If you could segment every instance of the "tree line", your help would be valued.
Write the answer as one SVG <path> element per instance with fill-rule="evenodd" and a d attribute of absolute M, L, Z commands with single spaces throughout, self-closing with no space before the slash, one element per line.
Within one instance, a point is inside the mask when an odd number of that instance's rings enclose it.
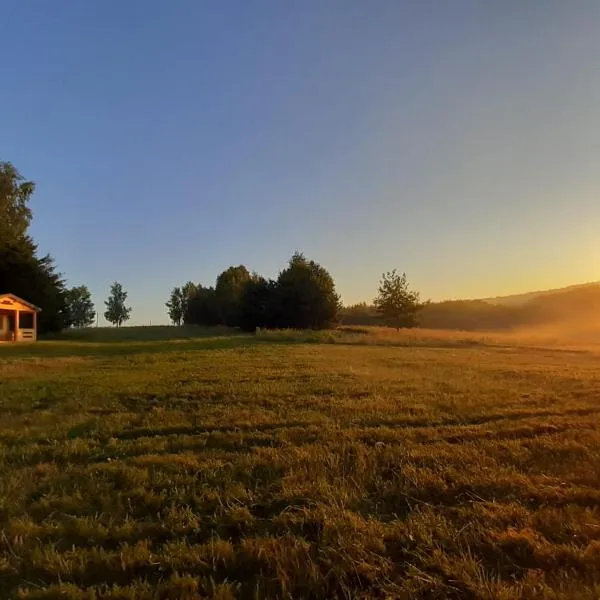
<path fill-rule="evenodd" d="M 246 331 L 254 331 L 259 328 L 327 329 L 337 324 L 342 310 L 340 298 L 336 291 L 334 280 L 328 271 L 318 263 L 297 252 L 291 257 L 286 268 L 273 280 L 251 272 L 243 265 L 229 267 L 218 276 L 214 286 L 207 287 L 189 281 L 184 285 L 173 288 L 166 305 L 171 322 L 176 325 L 191 324 L 207 326 L 220 325 L 239 328 Z M 375 301 L 375 309 L 382 322 L 395 327 L 415 327 L 418 323 L 418 313 L 422 306 L 419 293 L 410 288 L 406 275 L 393 271 L 383 274 Z"/>
<path fill-rule="evenodd" d="M 577 327 L 581 324 L 582 329 L 589 330 L 596 327 L 600 319 L 600 284 L 596 283 L 531 295 L 521 301 L 483 300 L 452 300 L 422 303 L 417 316 L 419 328 L 471 331 L 505 331 L 532 327 L 562 324 Z M 374 304 L 360 303 L 350 306 L 344 307 L 340 314 L 340 323 L 344 325 L 368 326 L 381 324 L 381 315 Z"/>
<path fill-rule="evenodd" d="M 84 285 L 68 288 L 62 275 L 57 271 L 53 258 L 48 254 L 40 256 L 38 248 L 28 231 L 33 216 L 29 203 L 35 189 L 35 183 L 24 178 L 11 162 L 0 162 L 0 293 L 13 293 L 42 308 L 38 321 L 38 327 L 41 333 L 56 332 L 69 327 L 85 327 L 94 323 L 96 313 L 89 289 Z M 110 295 L 106 302 L 105 319 L 118 326 L 130 318 L 131 308 L 125 305 L 127 294 L 119 283 L 115 282 L 111 287 Z"/>
<path fill-rule="evenodd" d="M 59 331 L 65 324 L 65 299 L 66 289 L 64 280 L 56 270 L 54 261 L 50 255 L 40 255 L 38 248 L 28 231 L 32 218 L 29 202 L 35 190 L 35 183 L 26 180 L 10 162 L 0 162 L 0 292 L 11 292 L 43 308 L 38 318 L 38 328 L 42 331 Z"/>
<path fill-rule="evenodd" d="M 96 318 L 96 313 L 89 289 L 84 285 L 65 290 L 65 327 L 90 327 L 94 322 Z M 130 318 L 132 308 L 127 306 L 126 302 L 128 294 L 120 283 L 114 282 L 110 288 L 110 294 L 105 303 L 104 318 L 110 323 L 119 327 Z"/>
<path fill-rule="evenodd" d="M 256 273 L 252 273 L 243 265 L 230 267 L 217 276 L 214 287 L 189 282 L 182 286 L 174 288 L 166 304 L 171 321 L 175 324 L 220 325 L 239 328 L 246 331 L 253 331 L 259 328 L 278 328 L 321 329 L 331 327 L 336 323 L 341 304 L 333 279 L 327 270 L 315 261 L 308 259 L 300 252 L 294 254 L 275 280 L 268 279 Z"/>
<path fill-rule="evenodd" d="M 221 325 L 251 331 L 260 328 L 322 329 L 332 327 L 338 322 L 342 306 L 333 278 L 323 266 L 299 253 L 295 253 L 276 279 L 268 279 L 240 265 L 228 268 L 217 277 L 213 287 L 189 282 L 172 290 L 167 306 L 169 317 L 174 324 Z M 49 254 L 41 255 L 29 232 L 32 215 L 29 202 L 35 190 L 34 182 L 26 180 L 10 162 L 0 162 L 0 293 L 11 292 L 43 308 L 38 321 L 40 333 L 55 332 L 67 327 L 86 327 L 92 325 L 97 315 L 89 289 L 84 285 L 68 288 L 62 274 L 57 271 L 53 258 Z M 409 289 L 406 276 L 393 271 L 383 275 L 375 305 L 379 315 L 389 324 L 398 327 L 409 327 L 417 324 L 417 315 L 421 307 L 418 294 Z M 118 327 L 130 319 L 132 309 L 127 303 L 127 293 L 119 282 L 113 282 L 105 305 L 104 318 Z"/>

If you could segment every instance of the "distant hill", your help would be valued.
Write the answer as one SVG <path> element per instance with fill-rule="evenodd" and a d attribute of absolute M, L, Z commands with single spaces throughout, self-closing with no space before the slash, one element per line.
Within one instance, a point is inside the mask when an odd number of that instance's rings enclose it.
<path fill-rule="evenodd" d="M 419 317 L 421 327 L 436 329 L 447 329 L 472 331 L 509 330 L 552 325 L 566 326 L 574 330 L 588 331 L 591 327 L 600 327 L 600 282 L 569 286 L 564 288 L 526 293 L 508 296 L 475 300 L 458 300 L 426 303 Z M 343 309 L 340 322 L 347 325 L 368 325 L 381 323 L 373 306 L 364 303 Z"/>
<path fill-rule="evenodd" d="M 538 298 L 580 290 L 592 288 L 596 288 L 600 289 L 600 282 L 591 282 L 589 283 L 577 284 L 561 288 L 510 295 L 481 299 L 485 302 L 492 304 L 508 306 L 516 306 L 525 304 L 530 301 Z"/>

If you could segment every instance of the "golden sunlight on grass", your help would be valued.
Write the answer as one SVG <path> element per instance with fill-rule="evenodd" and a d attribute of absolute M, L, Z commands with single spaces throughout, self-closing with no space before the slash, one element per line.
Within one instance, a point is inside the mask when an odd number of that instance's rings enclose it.
<path fill-rule="evenodd" d="M 253 336 L 191 332 L 174 342 L 148 332 L 146 339 L 42 342 L 34 346 L 0 347 L 0 598 L 132 599 L 179 598 L 439 598 L 472 599 L 563 598 L 592 599 L 600 596 L 600 434 L 598 430 L 600 375 L 595 347 L 526 333 L 503 335 L 352 328 L 323 333 L 263 332 Z"/>

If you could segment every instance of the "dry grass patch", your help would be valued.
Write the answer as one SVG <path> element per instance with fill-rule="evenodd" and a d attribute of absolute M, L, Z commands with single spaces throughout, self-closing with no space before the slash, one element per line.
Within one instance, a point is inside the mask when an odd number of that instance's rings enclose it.
<path fill-rule="evenodd" d="M 24 348 L 0 347 L 0 598 L 138 599 L 184 598 L 355 598 L 590 599 L 600 597 L 600 434 L 598 430 L 600 378 L 595 351 L 506 336 L 376 330 L 315 333 L 267 332 L 252 336 L 190 332 L 171 342 L 162 328 L 135 340 L 131 332 L 110 341 L 61 340 Z"/>

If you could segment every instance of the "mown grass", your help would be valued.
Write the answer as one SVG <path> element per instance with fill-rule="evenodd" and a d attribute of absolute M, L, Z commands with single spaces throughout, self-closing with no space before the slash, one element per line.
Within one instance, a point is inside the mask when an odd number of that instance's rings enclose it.
<path fill-rule="evenodd" d="M 517 337 L 361 330 L 314 333 L 261 332 L 253 336 L 216 331 L 164 330 L 135 335 L 130 331 L 41 342 L 35 345 L 0 345 L 0 598 L 134 599 L 177 598 L 485 598 L 600 598 L 600 513 L 599 354 L 593 346 L 582 348 Z"/>

